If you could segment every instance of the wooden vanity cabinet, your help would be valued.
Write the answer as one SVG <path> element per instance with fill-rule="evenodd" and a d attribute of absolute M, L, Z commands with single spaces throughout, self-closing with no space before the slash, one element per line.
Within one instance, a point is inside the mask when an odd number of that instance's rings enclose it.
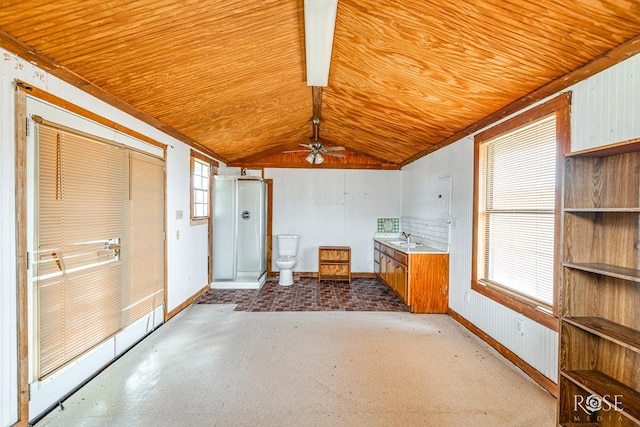
<path fill-rule="evenodd" d="M 448 308 L 448 254 L 440 253 L 412 253 L 408 254 L 376 241 L 374 247 L 374 260 L 377 260 L 378 269 L 375 273 L 380 280 L 385 283 L 413 313 L 446 313 Z"/>
<path fill-rule="evenodd" d="M 394 263 L 394 289 L 399 298 L 403 301 L 407 301 L 408 287 L 407 289 L 408 279 L 408 275 L 407 266 L 399 261 L 395 260 Z"/>

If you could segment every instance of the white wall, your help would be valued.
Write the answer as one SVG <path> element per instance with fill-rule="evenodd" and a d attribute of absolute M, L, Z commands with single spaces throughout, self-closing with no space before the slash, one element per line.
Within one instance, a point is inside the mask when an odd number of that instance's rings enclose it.
<path fill-rule="evenodd" d="M 294 271 L 318 272 L 318 246 L 346 245 L 351 247 L 352 255 L 352 272 L 373 272 L 373 235 L 377 230 L 377 217 L 400 217 L 401 205 L 400 183 L 401 171 L 313 169 L 265 169 L 264 177 L 273 179 L 273 218 L 272 231 L 274 238 L 273 261 L 277 255 L 276 234 L 300 234 L 299 260 Z M 276 270 L 275 263 L 271 268 Z"/>
<path fill-rule="evenodd" d="M 640 137 L 640 54 L 631 58 L 572 87 L 573 94 L 572 121 L 572 152 Z"/>
<path fill-rule="evenodd" d="M 17 418 L 18 407 L 17 392 L 17 353 L 16 270 L 16 235 L 15 212 L 15 171 L 14 126 L 15 116 L 13 88 L 10 79 L 15 73 L 13 68 L 15 64 L 3 57 L 0 68 L 0 201 L 0 268 L 0 426 L 11 425 Z"/>
<path fill-rule="evenodd" d="M 414 162 L 402 170 L 403 215 L 418 215 L 427 217 L 437 215 L 438 207 L 423 195 L 431 193 L 439 176 L 450 172 L 453 177 L 453 188 L 451 206 L 451 216 L 458 219 L 458 229 L 450 229 L 450 285 L 449 304 L 451 308 L 516 354 L 547 377 L 557 382 L 558 334 L 476 292 L 471 290 L 473 171 L 473 139 L 472 135 Z M 613 143 L 640 137 L 640 54 L 569 88 L 573 92 L 571 121 L 572 135 L 572 151 Z M 521 319 L 524 323 L 524 335 L 515 334 L 515 319 Z M 464 303 L 464 296 L 469 293 L 469 303 Z"/>
<path fill-rule="evenodd" d="M 0 292 L 0 426 L 12 425 L 18 418 L 17 369 L 17 325 L 16 298 L 17 292 L 16 271 L 15 162 L 15 107 L 14 80 L 18 79 L 156 140 L 176 148 L 168 148 L 166 161 L 167 171 L 167 250 L 168 254 L 167 277 L 167 310 L 170 311 L 207 284 L 207 226 L 190 227 L 189 219 L 189 148 L 184 144 L 129 115 L 50 75 L 27 61 L 0 48 L 0 201 Z M 175 210 L 183 210 L 185 219 L 176 221 Z M 176 230 L 180 230 L 180 239 L 176 238 Z"/>
<path fill-rule="evenodd" d="M 208 243 L 208 224 L 190 225 L 190 158 L 191 148 L 183 144 L 173 144 L 175 148 L 168 147 L 166 158 L 167 198 L 167 281 L 168 285 L 167 302 L 167 312 L 171 311 L 208 284 L 208 269 L 207 265 Z M 183 219 L 177 219 L 181 213 Z"/>

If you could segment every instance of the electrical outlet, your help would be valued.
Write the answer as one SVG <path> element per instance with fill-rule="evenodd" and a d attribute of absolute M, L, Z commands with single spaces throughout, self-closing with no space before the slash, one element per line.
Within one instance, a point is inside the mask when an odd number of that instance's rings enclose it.
<path fill-rule="evenodd" d="M 464 297 L 464 303 L 466 304 L 470 304 L 470 292 L 466 291 L 468 292 L 465 292 Z"/>
<path fill-rule="evenodd" d="M 514 332 L 519 335 L 524 335 L 524 321 L 521 319 L 520 319 L 517 318 L 516 317 L 514 327 L 515 325 Z"/>

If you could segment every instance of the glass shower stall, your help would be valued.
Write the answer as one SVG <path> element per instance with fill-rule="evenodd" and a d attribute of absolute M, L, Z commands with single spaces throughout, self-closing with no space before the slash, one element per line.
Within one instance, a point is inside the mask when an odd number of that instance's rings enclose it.
<path fill-rule="evenodd" d="M 246 289 L 259 289 L 266 279 L 266 184 L 260 177 L 248 176 L 214 176 L 213 260 L 213 288 Z"/>

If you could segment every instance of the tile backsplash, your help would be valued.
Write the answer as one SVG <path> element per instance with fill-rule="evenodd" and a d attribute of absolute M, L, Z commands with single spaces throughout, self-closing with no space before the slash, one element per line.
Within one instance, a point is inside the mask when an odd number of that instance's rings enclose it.
<path fill-rule="evenodd" d="M 402 231 L 409 233 L 413 236 L 442 244 L 449 244 L 449 232 L 450 228 L 448 219 L 436 218 L 410 217 L 401 216 Z"/>
<path fill-rule="evenodd" d="M 400 233 L 400 218 L 395 217 L 393 218 L 377 218 L 377 233 Z"/>

